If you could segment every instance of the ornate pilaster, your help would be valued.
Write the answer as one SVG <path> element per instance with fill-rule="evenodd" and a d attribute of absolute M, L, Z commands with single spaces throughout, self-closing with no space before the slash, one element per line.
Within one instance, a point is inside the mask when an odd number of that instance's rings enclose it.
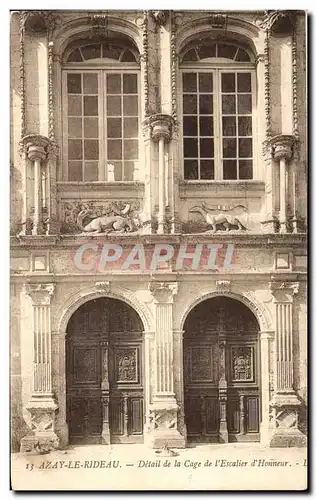
<path fill-rule="evenodd" d="M 108 350 L 109 344 L 107 341 L 103 341 L 99 344 L 102 350 L 102 378 L 101 382 L 102 404 L 103 415 L 102 434 L 102 444 L 110 444 L 110 437 L 109 414 L 110 388 L 109 385 L 109 378 L 108 374 L 109 372 L 108 365 L 109 367 Z"/>
<path fill-rule="evenodd" d="M 34 448 L 38 451 L 49 450 L 57 448 L 59 443 L 55 431 L 55 413 L 58 407 L 54 399 L 52 388 L 52 358 L 51 335 L 51 301 L 55 288 L 54 284 L 51 283 L 47 284 L 26 284 L 26 293 L 30 296 L 32 303 L 33 315 L 33 384 L 31 400 L 26 408 L 31 413 L 31 425 L 32 435 L 26 436 L 21 440 L 21 451 L 29 451 Z"/>
<path fill-rule="evenodd" d="M 286 282 L 274 280 L 270 282 L 270 287 L 275 305 L 276 321 L 275 344 L 275 392 L 271 405 L 273 409 L 273 421 L 274 427 L 273 434 L 270 445 L 271 447 L 282 446 L 304 446 L 306 443 L 306 437 L 302 434 L 298 428 L 298 414 L 301 403 L 294 389 L 294 377 L 293 372 L 294 368 L 293 351 L 293 307 L 294 295 L 298 294 L 299 286 L 299 282 Z"/>
<path fill-rule="evenodd" d="M 20 54 L 20 65 L 19 69 L 20 75 L 20 102 L 21 124 L 21 138 L 25 136 L 26 130 L 26 121 L 25 98 L 25 63 L 24 42 L 25 30 L 24 21 L 24 17 L 23 13 L 20 13 L 20 48 L 19 46 Z"/>
<path fill-rule="evenodd" d="M 226 340 L 219 335 L 219 376 L 218 389 L 219 409 L 220 413 L 219 434 L 219 443 L 228 443 L 227 413 L 227 391 L 226 368 Z"/>
<path fill-rule="evenodd" d="M 274 160 L 279 164 L 280 174 L 279 197 L 279 229 L 282 234 L 288 232 L 288 215 L 287 210 L 289 198 L 289 192 L 288 188 L 289 184 L 289 165 L 293 157 L 293 152 L 295 140 L 294 136 L 284 135 L 279 135 L 272 137 L 269 141 L 269 145 L 271 149 L 271 153 Z"/>
<path fill-rule="evenodd" d="M 143 95 L 144 100 L 143 104 L 144 114 L 144 120 L 149 116 L 149 62 L 148 51 L 149 47 L 148 36 L 148 11 L 144 11 L 143 16 L 143 20 L 141 28 L 142 28 L 142 46 L 141 67 L 141 71 L 143 78 Z"/>
<path fill-rule="evenodd" d="M 262 415 L 260 427 L 261 444 L 265 446 L 269 445 L 270 433 L 269 435 L 270 421 L 270 361 L 270 344 L 274 338 L 274 331 L 265 331 L 263 330 L 259 332 L 260 338 L 261 360 L 261 384 L 262 388 L 261 395 L 262 396 L 261 403 L 261 413 Z"/>
<path fill-rule="evenodd" d="M 155 389 L 149 410 L 152 439 L 152 447 L 157 448 L 166 445 L 173 447 L 185 447 L 185 440 L 178 430 L 178 415 L 179 407 L 175 398 L 174 383 L 173 340 L 173 318 L 172 314 L 174 297 L 178 290 L 178 284 L 175 282 L 152 282 L 149 287 L 154 299 L 156 324 L 155 341 L 156 363 Z"/>
<path fill-rule="evenodd" d="M 23 218 L 21 235 L 28 235 L 57 234 L 58 230 L 57 221 L 57 202 L 56 179 L 56 159 L 58 155 L 58 148 L 55 142 L 51 141 L 46 137 L 39 135 L 26 135 L 21 142 L 21 152 L 24 163 L 23 186 Z"/>

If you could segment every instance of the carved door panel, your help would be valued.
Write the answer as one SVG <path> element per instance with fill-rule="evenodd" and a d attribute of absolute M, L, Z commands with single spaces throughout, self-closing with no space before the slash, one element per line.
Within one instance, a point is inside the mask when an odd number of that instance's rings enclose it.
<path fill-rule="evenodd" d="M 260 404 L 259 391 L 259 360 L 258 345 L 256 340 L 249 336 L 248 340 L 237 339 L 237 336 L 231 335 L 228 340 L 227 345 L 227 364 L 228 396 L 227 412 L 229 441 L 257 441 L 260 439 L 259 428 Z"/>
<path fill-rule="evenodd" d="M 185 414 L 188 438 L 200 441 L 218 441 L 219 421 L 218 386 L 218 346 L 215 338 L 210 337 L 205 339 L 193 338 L 188 340 L 184 347 L 184 365 L 185 387 Z"/>
<path fill-rule="evenodd" d="M 259 441 L 259 429 L 260 401 L 259 396 L 259 365 L 257 340 L 253 334 L 240 336 L 235 332 L 218 332 L 189 336 L 184 340 L 184 368 L 185 418 L 189 440 L 209 442 Z"/>
<path fill-rule="evenodd" d="M 68 391 L 67 404 L 67 408 L 69 427 L 69 434 L 72 442 L 91 443 L 95 443 L 100 442 L 100 437 L 102 429 L 102 411 L 100 381 L 100 355 L 99 342 L 96 340 L 83 341 L 75 339 L 72 343 L 68 352 L 68 364 L 69 368 L 67 376 L 67 387 Z"/>
<path fill-rule="evenodd" d="M 143 423 L 144 419 L 143 402 L 142 369 L 142 345 L 140 341 L 127 341 L 116 335 L 111 345 L 109 353 L 109 372 L 110 394 L 110 415 L 109 420 L 111 432 L 111 442 L 116 443 L 135 443 L 143 441 Z"/>

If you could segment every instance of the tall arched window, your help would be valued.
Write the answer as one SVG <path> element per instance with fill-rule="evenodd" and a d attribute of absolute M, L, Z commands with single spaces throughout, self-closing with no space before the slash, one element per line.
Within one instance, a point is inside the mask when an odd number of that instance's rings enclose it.
<path fill-rule="evenodd" d="M 186 47 L 181 60 L 182 84 L 183 151 L 185 180 L 228 180 L 253 179 L 254 138 L 254 82 L 255 76 L 253 56 L 249 50 L 241 46 L 223 41 L 204 41 Z"/>
<path fill-rule="evenodd" d="M 80 40 L 70 45 L 64 54 L 63 77 L 63 155 L 68 181 L 134 181 L 139 155 L 139 54 L 130 41 L 111 39 L 107 41 Z"/>

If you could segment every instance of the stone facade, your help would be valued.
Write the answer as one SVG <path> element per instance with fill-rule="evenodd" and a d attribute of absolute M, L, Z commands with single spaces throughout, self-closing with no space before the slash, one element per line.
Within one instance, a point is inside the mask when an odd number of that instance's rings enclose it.
<path fill-rule="evenodd" d="M 67 11 L 22 11 L 11 14 L 11 380 L 12 449 L 24 451 L 67 446 L 69 439 L 67 426 L 65 339 L 68 321 L 80 306 L 98 297 L 110 297 L 130 304 L 139 315 L 144 327 L 144 442 L 153 447 L 171 446 L 183 447 L 187 444 L 184 401 L 183 358 L 183 334 L 186 317 L 197 304 L 211 297 L 224 296 L 240 301 L 252 311 L 259 323 L 260 377 L 260 440 L 266 446 L 296 446 L 305 444 L 307 392 L 306 272 L 307 262 L 306 234 L 307 164 L 306 137 L 306 18 L 304 12 L 268 11 L 144 11 L 71 12 Z M 65 163 L 65 140 L 63 129 L 63 96 L 62 85 L 66 54 L 70 45 L 85 39 L 115 40 L 121 38 L 139 54 L 138 71 L 140 86 L 140 156 L 131 180 L 68 181 Z M 181 58 L 188 46 L 205 37 L 218 41 L 229 40 L 249 49 L 255 82 L 253 178 L 236 180 L 189 180 L 184 178 L 182 145 Z M 234 267 L 216 269 L 179 265 L 171 258 L 159 269 L 114 266 L 108 269 L 79 269 L 74 258 L 79 248 L 84 245 L 116 244 L 130 249 L 138 244 L 148 252 L 157 244 L 191 248 L 195 245 L 235 245 Z M 228 216 L 236 207 L 243 207 L 243 215 Z"/>

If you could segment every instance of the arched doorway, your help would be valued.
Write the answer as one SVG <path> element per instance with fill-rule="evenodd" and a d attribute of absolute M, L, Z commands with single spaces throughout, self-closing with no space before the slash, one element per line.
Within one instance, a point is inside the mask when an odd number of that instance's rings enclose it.
<path fill-rule="evenodd" d="M 254 315 L 249 308 L 239 301 L 226 297 L 220 296 L 203 301 L 193 308 L 186 319 L 184 327 L 184 385 L 185 421 L 189 441 L 225 442 L 244 441 L 260 441 L 260 376 L 259 325 Z"/>
<path fill-rule="evenodd" d="M 141 319 L 133 308 L 120 300 L 109 298 L 97 298 L 82 305 L 72 316 L 67 324 L 66 349 L 66 389 L 67 419 L 70 443 L 137 443 L 143 441 L 144 404 L 143 399 L 143 354 L 142 333 L 144 329 Z"/>

